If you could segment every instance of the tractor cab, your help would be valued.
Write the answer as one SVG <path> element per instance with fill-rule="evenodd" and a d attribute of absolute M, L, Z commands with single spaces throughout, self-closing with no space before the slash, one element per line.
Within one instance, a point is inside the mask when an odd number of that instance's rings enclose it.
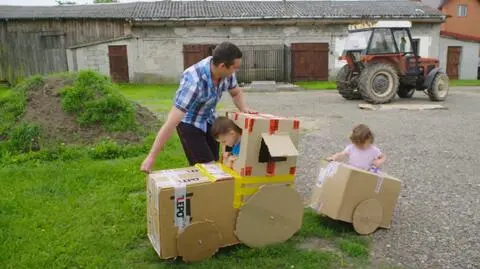
<path fill-rule="evenodd" d="M 382 58 L 386 56 L 390 57 L 394 56 L 403 58 L 405 65 L 403 71 L 411 75 L 415 75 L 422 71 L 418 67 L 417 61 L 419 57 L 415 52 L 416 50 L 413 44 L 410 32 L 411 25 L 411 21 L 381 21 L 377 22 L 368 22 L 360 24 L 349 25 L 348 29 L 349 33 L 347 37 L 344 52 L 341 59 L 347 61 L 353 70 L 359 68 L 354 62 L 365 62 L 377 56 Z"/>
<path fill-rule="evenodd" d="M 363 99 L 371 103 L 387 103 L 393 100 L 396 94 L 403 98 L 411 98 L 416 90 L 426 90 L 432 101 L 442 101 L 446 98 L 448 91 L 448 77 L 440 70 L 438 59 L 430 58 L 421 58 L 417 53 L 410 32 L 412 25 L 411 21 L 372 21 L 359 24 L 348 25 L 348 32 L 343 53 L 339 59 L 347 62 L 337 73 L 337 88 L 340 94 L 346 99 Z"/>

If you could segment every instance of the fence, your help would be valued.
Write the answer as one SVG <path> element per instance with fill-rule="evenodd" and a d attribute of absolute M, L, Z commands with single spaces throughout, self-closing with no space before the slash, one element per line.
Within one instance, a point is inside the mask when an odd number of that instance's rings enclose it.
<path fill-rule="evenodd" d="M 256 80 L 273 80 L 279 82 L 285 82 L 289 80 L 287 69 L 287 59 L 288 49 L 283 45 L 254 45 L 250 46 L 239 46 L 242 51 L 243 56 L 242 59 L 242 64 L 240 69 L 237 73 L 237 78 L 239 82 L 249 83 Z"/>

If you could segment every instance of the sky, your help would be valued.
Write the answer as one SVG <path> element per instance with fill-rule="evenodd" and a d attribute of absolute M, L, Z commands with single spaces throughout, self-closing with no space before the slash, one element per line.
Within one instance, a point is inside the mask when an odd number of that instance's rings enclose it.
<path fill-rule="evenodd" d="M 45 6 L 49 6 L 56 5 L 56 1 L 54 0 L 0 0 L 0 5 L 30 5 Z M 156 1 L 154 0 L 118 0 L 123 3 L 132 2 L 147 2 Z M 90 4 L 94 1 L 92 0 L 72 0 L 78 4 Z M 278 0 L 271 0 L 274 1 L 280 1 Z"/>

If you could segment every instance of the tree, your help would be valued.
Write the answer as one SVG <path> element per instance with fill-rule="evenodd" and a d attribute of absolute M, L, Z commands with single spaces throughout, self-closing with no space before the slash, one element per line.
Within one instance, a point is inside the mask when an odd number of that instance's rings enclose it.
<path fill-rule="evenodd" d="M 118 0 L 94 0 L 93 4 L 94 2 L 94 4 L 101 3 L 118 3 Z"/>

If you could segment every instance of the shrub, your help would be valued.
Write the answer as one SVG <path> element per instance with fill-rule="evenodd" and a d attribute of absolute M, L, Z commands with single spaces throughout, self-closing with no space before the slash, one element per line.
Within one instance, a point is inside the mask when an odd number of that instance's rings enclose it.
<path fill-rule="evenodd" d="M 135 115 L 136 111 L 132 103 L 127 100 L 124 96 L 120 94 L 108 77 L 99 74 L 93 71 L 87 70 L 85 71 L 80 71 L 76 77 L 73 86 L 65 88 L 61 91 L 62 97 L 62 106 L 65 111 L 76 115 L 78 123 L 82 126 L 86 126 L 96 124 L 101 124 L 106 130 L 113 131 L 122 131 L 136 129 L 137 125 Z"/>
<path fill-rule="evenodd" d="M 8 136 L 9 137 L 8 146 L 10 152 L 16 152 L 23 153 L 31 151 L 37 151 L 40 149 L 39 147 L 40 127 L 37 125 L 25 123 L 21 123 L 21 124 L 12 129 Z"/>
<path fill-rule="evenodd" d="M 30 89 L 34 87 L 40 86 L 43 82 L 43 78 L 40 76 L 34 76 L 20 83 L 12 89 L 12 93 L 4 98 L 0 98 L 0 140 L 6 137 L 9 131 L 22 116 L 24 112 L 27 99 L 27 94 Z"/>

